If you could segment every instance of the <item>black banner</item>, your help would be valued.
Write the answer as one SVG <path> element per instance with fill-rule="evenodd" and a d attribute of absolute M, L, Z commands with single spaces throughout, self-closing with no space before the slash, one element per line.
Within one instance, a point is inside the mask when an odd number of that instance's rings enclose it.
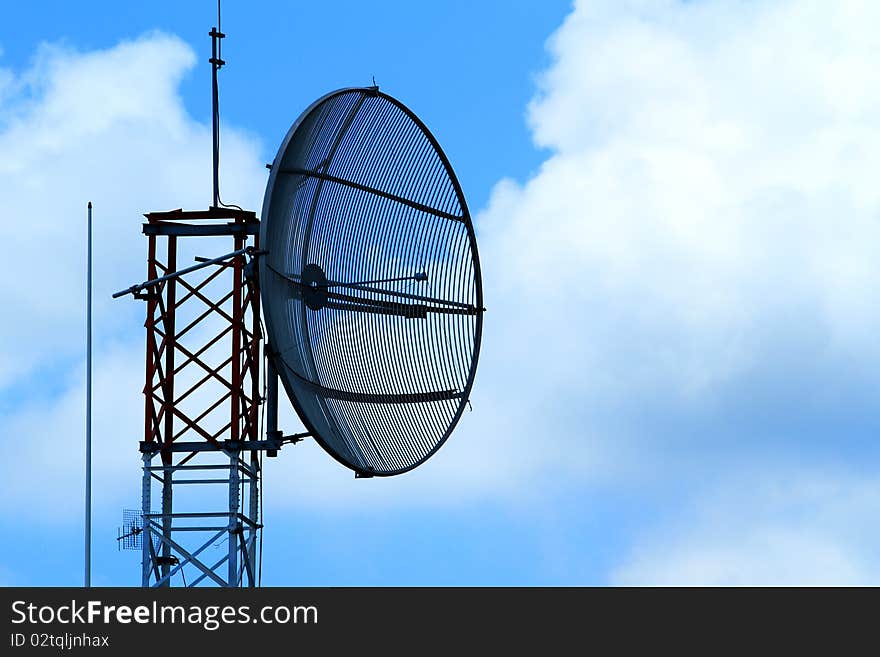
<path fill-rule="evenodd" d="M 0 644 L 0 654 L 89 652 L 114 655 L 151 653 L 157 657 L 171 657 L 186 648 L 226 655 L 240 650 L 250 655 L 308 649 L 331 655 L 343 650 L 379 650 L 381 655 L 455 650 L 454 654 L 471 655 L 476 648 L 539 648 L 539 654 L 578 654 L 603 645 L 613 652 L 648 641 L 660 645 L 691 643 L 710 632 L 715 641 L 742 645 L 748 637 L 767 638 L 789 630 L 804 638 L 843 616 L 844 600 L 853 601 L 853 592 L 788 590 L 710 590 L 547 588 L 329 588 L 187 589 L 150 590 L 119 588 L 1 588 L 3 628 Z M 845 612 L 848 626 L 858 626 L 858 613 Z"/>

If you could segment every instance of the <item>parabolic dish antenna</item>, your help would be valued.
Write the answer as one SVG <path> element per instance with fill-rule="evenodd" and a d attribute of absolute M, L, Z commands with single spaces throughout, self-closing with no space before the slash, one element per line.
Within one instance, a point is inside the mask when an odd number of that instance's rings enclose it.
<path fill-rule="evenodd" d="M 474 229 L 461 188 L 443 150 L 422 122 L 403 104 L 374 87 L 341 89 L 324 96 L 307 108 L 289 130 L 272 165 L 262 211 L 259 243 L 267 252 L 259 261 L 260 284 L 270 355 L 296 412 L 320 445 L 339 461 L 363 476 L 401 474 L 419 465 L 437 451 L 454 429 L 468 403 L 478 361 L 484 309 L 479 261 Z"/>

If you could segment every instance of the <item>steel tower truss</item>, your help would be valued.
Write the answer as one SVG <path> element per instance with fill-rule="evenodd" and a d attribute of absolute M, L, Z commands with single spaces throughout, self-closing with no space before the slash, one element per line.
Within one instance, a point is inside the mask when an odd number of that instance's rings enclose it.
<path fill-rule="evenodd" d="M 154 282 L 134 294 L 147 302 L 145 409 L 144 441 L 139 445 L 143 460 L 142 498 L 143 536 L 141 581 L 144 587 L 194 586 L 204 584 L 232 587 L 257 585 L 259 567 L 261 450 L 277 446 L 259 440 L 261 338 L 259 290 L 249 256 L 258 252 L 258 220 L 253 212 L 214 207 L 207 211 L 150 212 L 142 229 L 148 240 L 148 278 Z M 195 237 L 214 239 L 197 241 L 200 249 L 232 238 L 235 253 L 195 267 L 179 260 L 184 247 L 192 247 Z"/>

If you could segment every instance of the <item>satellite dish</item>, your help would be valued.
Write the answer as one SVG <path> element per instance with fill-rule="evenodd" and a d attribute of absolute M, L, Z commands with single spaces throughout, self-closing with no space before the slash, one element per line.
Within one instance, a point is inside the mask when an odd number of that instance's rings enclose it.
<path fill-rule="evenodd" d="M 304 111 L 288 132 L 271 167 L 262 210 L 260 244 L 267 252 L 259 261 L 260 284 L 270 355 L 293 406 L 307 429 L 328 453 L 361 476 L 392 476 L 415 468 L 436 452 L 452 432 L 467 405 L 475 376 L 482 334 L 483 294 L 475 233 L 460 185 L 439 144 L 420 120 L 399 101 L 373 87 L 339 89 L 320 98 Z"/>

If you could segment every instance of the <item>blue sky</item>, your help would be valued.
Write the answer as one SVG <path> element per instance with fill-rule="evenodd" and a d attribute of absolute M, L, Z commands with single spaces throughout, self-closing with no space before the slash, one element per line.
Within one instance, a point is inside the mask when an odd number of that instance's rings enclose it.
<path fill-rule="evenodd" d="M 371 84 L 372 76 L 383 89 L 406 89 L 406 102 L 418 110 L 436 133 L 444 135 L 443 147 L 456 157 L 457 172 L 468 188 L 470 202 L 480 208 L 500 175 L 523 177 L 541 162 L 540 153 L 534 149 L 524 120 L 525 108 L 534 91 L 534 79 L 548 61 L 543 42 L 569 11 L 570 2 L 514 3 L 491 0 L 475 3 L 458 0 L 434 4 L 395 2 L 362 3 L 345 0 L 334 5 L 331 13 L 321 3 L 229 2 L 223 5 L 224 57 L 229 63 L 222 73 L 222 118 L 260 136 L 268 158 L 300 110 L 331 88 Z M 201 66 L 189 72 L 179 86 L 187 109 L 198 121 L 210 122 L 210 79 L 205 58 L 211 53 L 207 30 L 217 21 L 211 0 L 184 3 L 159 1 L 145 5 L 87 1 L 76 5 L 52 0 L 12 8 L 3 35 L 4 66 L 19 69 L 28 66 L 41 42 L 64 43 L 79 51 L 102 49 L 153 30 L 178 35 L 196 50 Z"/>
<path fill-rule="evenodd" d="M 424 118 L 455 165 L 476 221 L 489 310 L 473 405 L 450 442 L 422 468 L 392 480 L 357 481 L 312 444 L 298 445 L 267 466 L 264 583 L 297 585 L 466 584 L 855 584 L 880 582 L 879 535 L 872 522 L 880 508 L 875 398 L 880 387 L 876 295 L 880 194 L 874 178 L 880 159 L 880 92 L 873 80 L 880 39 L 872 30 L 880 10 L 865 2 L 585 1 L 575 2 L 335 3 L 332 15 L 319 3 L 225 3 L 226 67 L 221 74 L 224 199 L 259 209 L 268 161 L 300 109 L 329 89 L 375 80 Z M 6 267 L 13 273 L 0 284 L 0 300 L 23 320 L 4 326 L 0 350 L 0 404 L 7 458 L 0 467 L 0 584 L 78 584 L 81 580 L 83 208 L 89 197 L 97 206 L 95 583 L 137 585 L 137 554 L 115 551 L 121 508 L 138 507 L 140 481 L 136 445 L 142 414 L 143 307 L 131 302 L 109 302 L 109 293 L 143 278 L 145 246 L 137 218 L 143 210 L 206 206 L 210 196 L 208 28 L 214 23 L 213 3 L 50 3 L 12 7 L 0 31 L 0 186 L 12 223 Z"/>

